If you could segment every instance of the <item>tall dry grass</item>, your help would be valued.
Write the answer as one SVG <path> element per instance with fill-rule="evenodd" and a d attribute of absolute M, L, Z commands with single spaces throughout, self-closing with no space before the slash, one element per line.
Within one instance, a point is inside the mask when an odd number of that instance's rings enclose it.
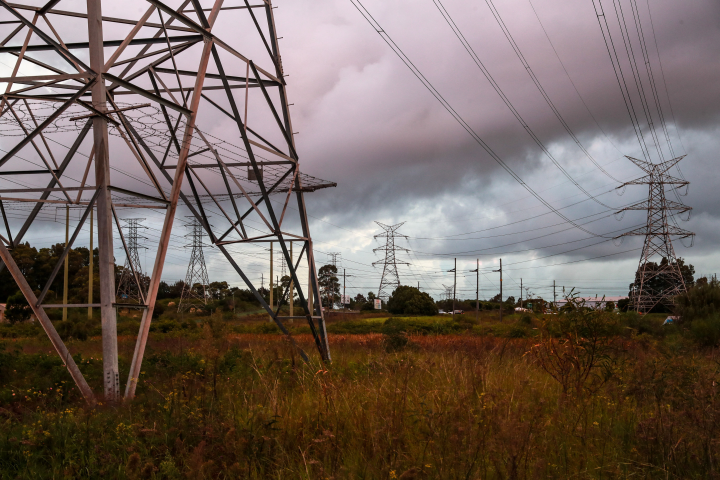
<path fill-rule="evenodd" d="M 150 344 L 136 401 L 126 405 L 102 405 L 93 411 L 85 408 L 58 366 L 41 348 L 20 355 L 7 350 L 0 359 L 16 371 L 0 370 L 4 384 L 0 393 L 0 478 L 142 478 L 415 479 L 644 478 L 717 478 L 719 412 L 717 365 L 713 352 L 697 350 L 680 339 L 657 342 L 640 339 L 623 340 L 614 353 L 613 370 L 606 380 L 592 389 L 564 389 L 531 351 L 541 340 L 464 336 L 410 336 L 408 345 L 389 354 L 382 334 L 332 336 L 333 364 L 303 363 L 287 342 L 277 335 L 233 335 L 207 328 L 197 340 L 157 335 Z M 100 373 L 96 341 L 73 345 L 82 352 L 81 366 L 92 376 Z M 300 336 L 297 341 L 310 348 L 310 336 Z M 132 339 L 124 339 L 125 363 Z"/>

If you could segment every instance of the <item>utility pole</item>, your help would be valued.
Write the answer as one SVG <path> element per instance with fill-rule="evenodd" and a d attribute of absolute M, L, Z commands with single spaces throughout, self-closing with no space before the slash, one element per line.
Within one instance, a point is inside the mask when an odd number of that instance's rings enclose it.
<path fill-rule="evenodd" d="M 90 209 L 90 238 L 89 261 L 89 276 L 88 299 L 88 304 L 91 305 L 93 302 L 93 285 L 94 281 L 93 277 L 94 271 L 94 248 L 93 244 L 94 240 L 93 229 L 93 219 L 94 209 Z M 88 319 L 92 320 L 93 309 L 90 305 L 88 308 Z"/>
<path fill-rule="evenodd" d="M 476 259 L 476 269 L 470 271 L 476 273 L 476 321 L 479 321 L 479 259 Z"/>
<path fill-rule="evenodd" d="M 407 236 L 396 232 L 405 222 L 389 226 L 376 221 L 379 226 L 385 230 L 384 233 L 374 236 L 375 239 L 384 238 L 386 243 L 383 247 L 375 248 L 373 252 L 383 251 L 385 255 L 384 259 L 373 263 L 373 266 L 383 264 L 383 271 L 377 297 L 386 301 L 393 290 L 400 286 L 400 282 L 397 268 L 397 264 L 406 265 L 410 263 L 397 260 L 396 255 L 396 251 L 409 251 L 408 249 L 397 246 L 395 242 L 395 238 L 407 238 Z"/>
<path fill-rule="evenodd" d="M 343 272 L 343 290 L 342 301 L 341 299 L 343 306 L 343 320 L 345 320 L 345 310 L 346 310 L 345 306 L 346 286 L 346 271 L 344 267 Z"/>
<path fill-rule="evenodd" d="M 63 301 L 63 305 L 67 305 L 68 301 L 69 265 L 69 254 L 65 256 L 64 267 L 64 278 Z M 69 245 L 69 207 L 70 206 L 66 205 L 66 213 L 65 246 Z M 67 320 L 67 307 L 63 306 L 62 320 L 65 321 Z"/>
<path fill-rule="evenodd" d="M 521 277 L 520 292 L 520 304 L 519 302 L 520 308 L 524 308 L 523 305 L 522 299 L 523 293 L 523 281 Z"/>
<path fill-rule="evenodd" d="M 554 308 L 557 308 L 556 301 L 556 283 L 554 279 L 553 282 L 553 302 Z"/>
<path fill-rule="evenodd" d="M 452 301 L 452 313 L 453 317 L 455 315 L 456 297 L 456 259 L 455 257 L 454 263 L 455 267 L 448 272 L 454 272 L 454 281 L 452 291 L 453 298 Z"/>
<path fill-rule="evenodd" d="M 270 290 L 269 291 L 269 304 L 272 309 L 274 296 L 273 275 L 273 243 L 271 240 L 270 245 L 270 267 L 269 286 Z"/>
<path fill-rule="evenodd" d="M 500 267 L 498 270 L 494 270 L 494 272 L 499 272 L 500 274 L 500 322 L 502 322 L 502 313 L 503 295 L 503 291 L 502 264 L 502 259 L 499 260 Z"/>
<path fill-rule="evenodd" d="M 289 298 L 288 302 L 289 308 L 289 316 L 292 317 L 294 313 L 294 306 L 293 302 L 294 290 L 294 284 L 291 275 L 289 286 Z M 293 264 L 293 241 L 290 241 L 289 255 L 290 257 L 290 263 Z M 291 318 L 289 323 L 293 323 L 293 319 Z M 293 265 L 289 265 L 290 268 Z"/>
<path fill-rule="evenodd" d="M 454 266 L 453 271 L 454 275 L 453 296 L 453 316 L 455 315 L 456 305 L 456 281 L 457 277 L 456 264 L 456 257 L 454 260 Z"/>

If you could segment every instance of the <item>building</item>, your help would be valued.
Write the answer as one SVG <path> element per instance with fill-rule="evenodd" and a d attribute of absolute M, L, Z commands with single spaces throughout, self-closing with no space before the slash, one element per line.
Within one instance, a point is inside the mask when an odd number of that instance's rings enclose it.
<path fill-rule="evenodd" d="M 582 305 L 584 301 L 584 307 L 596 308 L 599 306 L 604 309 L 608 302 L 612 302 L 616 307 L 620 300 L 627 299 L 627 296 L 605 296 L 601 297 L 575 297 L 575 300 Z M 567 304 L 567 299 L 557 300 L 557 307 L 560 308 Z"/>

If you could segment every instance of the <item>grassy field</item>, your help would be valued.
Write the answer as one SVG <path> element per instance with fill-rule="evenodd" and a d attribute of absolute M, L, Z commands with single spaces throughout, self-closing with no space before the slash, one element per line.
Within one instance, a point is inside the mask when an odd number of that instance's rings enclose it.
<path fill-rule="evenodd" d="M 48 341 L 31 325 L 2 326 L 0 344 L 0 478 L 174 478 L 381 479 L 670 478 L 718 478 L 720 429 L 719 358 L 717 348 L 702 347 L 681 327 L 661 327 L 663 317 L 586 312 L 559 316 L 510 316 L 499 325 L 496 312 L 475 322 L 474 316 L 413 318 L 383 317 L 332 320 L 328 326 L 333 364 L 320 364 L 309 333 L 298 321 L 291 325 L 301 346 L 311 354 L 312 363 L 306 365 L 268 321 L 259 318 L 161 320 L 151 337 L 135 402 L 87 409 Z M 101 385 L 100 339 L 94 335 L 84 340 L 69 340 L 69 347 L 93 388 Z M 126 333 L 120 337 L 121 371 L 127 372 L 135 337 Z M 122 318 L 128 332 L 138 319 Z"/>

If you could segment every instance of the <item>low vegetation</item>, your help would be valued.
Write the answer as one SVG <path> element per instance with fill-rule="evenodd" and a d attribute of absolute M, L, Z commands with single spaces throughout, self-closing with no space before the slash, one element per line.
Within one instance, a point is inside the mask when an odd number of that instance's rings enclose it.
<path fill-rule="evenodd" d="M 213 312 L 180 313 L 169 307 L 154 323 L 135 401 L 87 408 L 64 367 L 37 325 L 27 322 L 0 325 L 0 479 L 32 478 L 206 479 L 245 478 L 520 479 L 541 478 L 718 478 L 720 426 L 720 359 L 717 341 L 701 334 L 703 328 L 717 329 L 716 312 L 702 307 L 715 291 L 691 292 L 679 305 L 699 313 L 688 321 L 662 326 L 666 315 L 644 315 L 575 308 L 556 314 L 506 314 L 500 323 L 497 310 L 460 315 L 331 314 L 328 325 L 333 363 L 319 363 L 308 328 L 298 321 L 288 325 L 302 348 L 312 355 L 307 365 L 266 316 Z M 90 384 L 100 389 L 102 367 L 98 322 L 76 315 L 57 326 Z M 120 314 L 120 368 L 127 373 L 140 316 L 130 309 Z"/>

